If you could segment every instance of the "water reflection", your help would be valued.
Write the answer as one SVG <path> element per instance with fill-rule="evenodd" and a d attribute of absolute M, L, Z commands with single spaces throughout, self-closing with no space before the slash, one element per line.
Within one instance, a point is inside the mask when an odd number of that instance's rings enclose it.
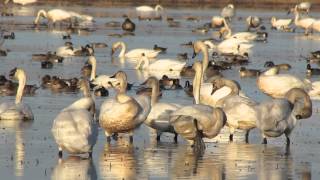
<path fill-rule="evenodd" d="M 93 180 L 97 179 L 97 175 L 96 170 L 91 158 L 83 158 L 79 156 L 70 156 L 66 159 L 59 159 L 57 164 L 52 173 L 51 179 L 56 180 L 72 179 L 83 180 L 81 179 L 86 180 L 93 179 Z"/>
<path fill-rule="evenodd" d="M 136 159 L 134 152 L 134 148 L 132 144 L 131 144 L 124 138 L 125 139 L 120 139 L 115 143 L 117 144 L 110 144 L 106 143 L 104 150 L 101 154 L 99 159 L 100 169 L 100 173 L 101 179 L 126 179 L 124 180 L 136 179 L 137 174 L 137 170 Z"/>
<path fill-rule="evenodd" d="M 33 121 L 23 121 L 5 120 L 1 120 L 0 123 L 0 128 L 5 129 L 9 132 L 15 132 L 15 175 L 19 177 L 25 176 L 24 175 L 25 155 L 25 151 L 24 134 L 24 130 L 28 128 L 32 125 Z"/>

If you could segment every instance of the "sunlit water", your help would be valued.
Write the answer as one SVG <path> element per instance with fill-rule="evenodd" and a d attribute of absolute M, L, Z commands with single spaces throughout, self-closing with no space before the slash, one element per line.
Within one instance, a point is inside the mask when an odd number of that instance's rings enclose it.
<path fill-rule="evenodd" d="M 320 149 L 318 113 L 319 102 L 314 101 L 314 112 L 312 117 L 307 120 L 299 121 L 292 135 L 293 143 L 289 149 L 284 148 L 285 138 L 281 137 L 270 140 L 268 145 L 260 145 L 261 138 L 258 130 L 253 130 L 250 136 L 250 144 L 244 144 L 242 136 L 236 136 L 236 142 L 229 144 L 225 135 L 219 135 L 219 142 L 208 142 L 205 153 L 202 158 L 197 158 L 181 137 L 178 144 L 173 144 L 173 135 L 163 135 L 161 143 L 157 143 L 154 134 L 147 127 L 143 126 L 136 130 L 133 144 L 129 144 L 126 136 L 111 144 L 107 144 L 101 128 L 98 142 L 94 148 L 92 160 L 79 157 L 69 157 L 65 155 L 63 160 L 58 160 L 57 153 L 57 148 L 50 131 L 53 120 L 59 111 L 81 96 L 77 94 L 53 94 L 47 90 L 39 89 L 34 97 L 25 97 L 24 101 L 31 106 L 36 119 L 32 122 L 26 123 L 0 121 L 0 171 L 1 179 L 114 179 L 266 179 L 320 179 Z M 177 53 L 187 52 L 191 58 L 192 49 L 183 47 L 178 44 L 199 39 L 210 38 L 214 32 L 203 34 L 192 33 L 191 30 L 209 21 L 212 16 L 220 12 L 216 9 L 166 9 L 165 14 L 172 17 L 181 22 L 181 27 L 175 28 L 169 28 L 165 20 L 161 21 L 138 21 L 133 7 L 123 8 L 109 8 L 70 6 L 70 9 L 95 16 L 97 21 L 88 27 L 95 31 L 78 35 L 72 33 L 72 41 L 76 46 L 84 45 L 90 42 L 107 42 L 109 48 L 95 50 L 98 63 L 97 74 L 112 74 L 121 69 L 128 73 L 129 82 L 134 82 L 138 85 L 148 77 L 148 73 L 134 70 L 135 63 L 129 62 L 121 63 L 117 58 L 111 59 L 110 54 L 110 47 L 113 42 L 123 39 L 128 45 L 128 49 L 141 47 L 152 48 L 154 44 L 168 47 L 168 53 L 160 56 L 160 58 L 175 58 Z M 28 84 L 40 84 L 41 77 L 46 74 L 55 75 L 60 75 L 67 78 L 80 75 L 80 69 L 88 58 L 82 57 L 75 57 L 66 59 L 63 65 L 56 65 L 50 70 L 40 69 L 40 63 L 30 59 L 32 54 L 53 51 L 64 43 L 61 36 L 64 32 L 57 30 L 47 30 L 43 28 L 35 31 L 32 27 L 32 22 L 37 9 L 51 9 L 43 5 L 27 6 L 28 7 L 12 6 L 11 11 L 16 15 L 12 17 L 1 17 L 1 26 L 16 33 L 16 40 L 9 40 L 5 42 L 4 48 L 11 50 L 7 57 L 0 57 L 0 74 L 8 75 L 8 71 L 16 66 L 24 68 L 28 75 Z M 271 31 L 269 20 L 270 16 L 286 17 L 286 13 L 278 11 L 268 11 L 261 9 L 239 9 L 236 15 L 243 20 L 234 20 L 233 27 L 237 32 L 246 30 L 244 19 L 249 15 L 257 15 L 263 18 L 264 23 L 269 33 L 268 43 L 256 43 L 248 67 L 262 69 L 265 61 L 272 60 L 278 63 L 289 63 L 294 67 L 289 72 L 305 79 L 305 61 L 299 57 L 320 47 L 320 33 L 305 38 L 301 30 L 295 33 L 286 33 Z M 238 66 L 231 70 L 223 72 L 224 76 L 240 81 L 242 88 L 249 96 L 258 101 L 263 101 L 269 99 L 256 88 L 255 79 L 239 79 Z M 107 34 L 123 32 L 120 28 L 108 28 L 103 25 L 109 21 L 123 21 L 122 14 L 130 14 L 136 24 L 135 36 L 126 36 L 120 39 Z M 185 104 L 191 104 L 193 100 L 181 91 L 165 91 L 161 101 Z M 189 22 L 184 19 L 191 15 L 199 17 L 201 22 Z M 1 101 L 6 100 L 13 100 L 14 97 L 1 97 Z M 98 108 L 104 98 L 96 98 Z M 320 15 L 311 13 L 312 17 Z M 135 90 L 128 93 L 134 94 Z"/>

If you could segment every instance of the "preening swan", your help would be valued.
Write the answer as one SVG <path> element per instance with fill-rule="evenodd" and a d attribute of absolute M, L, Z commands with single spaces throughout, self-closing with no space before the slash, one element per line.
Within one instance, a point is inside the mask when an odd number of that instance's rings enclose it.
<path fill-rule="evenodd" d="M 147 86 L 152 88 L 151 101 L 151 110 L 145 122 L 144 123 L 150 127 L 156 130 L 157 134 L 157 141 L 160 141 L 160 137 L 163 132 L 169 132 L 175 134 L 174 141 L 177 142 L 177 134 L 174 130 L 174 129 L 169 122 L 170 116 L 170 114 L 180 108 L 181 106 L 177 104 L 169 103 L 158 102 L 159 92 L 160 92 L 159 87 L 159 82 L 157 78 L 155 77 L 149 77 L 143 84 L 147 85 Z"/>
<path fill-rule="evenodd" d="M 74 18 L 77 20 L 84 21 L 93 21 L 93 17 L 91 16 L 78 14 L 78 13 L 70 11 L 66 11 L 61 9 L 53 9 L 46 12 L 44 9 L 38 11 L 37 16 L 34 21 L 34 24 L 38 24 L 40 20 L 41 17 L 44 18 L 48 19 L 49 22 L 55 24 L 55 22 L 68 20 L 71 21 L 73 17 Z"/>
<path fill-rule="evenodd" d="M 227 54 L 242 55 L 246 53 L 250 53 L 253 46 L 248 40 L 242 39 L 231 38 L 224 40 L 216 45 L 212 42 L 208 40 L 204 41 L 205 44 L 210 48 L 209 50 L 213 52 L 216 52 L 220 54 Z"/>
<path fill-rule="evenodd" d="M 63 150 L 67 151 L 72 154 L 78 154 L 89 153 L 90 158 L 92 155 L 92 149 L 96 142 L 98 134 L 98 125 L 95 121 L 95 103 L 90 94 L 87 80 L 82 80 L 78 83 L 80 84 L 80 89 L 83 91 L 84 97 L 76 101 L 67 107 L 62 110 L 53 121 L 53 125 L 51 130 L 59 149 L 59 157 L 62 157 L 62 152 Z"/>
<path fill-rule="evenodd" d="M 19 83 L 18 85 L 15 102 L 2 102 L 0 105 L 0 120 L 33 120 L 34 117 L 30 107 L 26 104 L 23 103 L 22 100 L 23 93 L 27 78 L 24 70 L 19 68 L 14 68 L 14 69 L 10 71 L 10 77 L 17 79 Z"/>
<path fill-rule="evenodd" d="M 186 64 L 187 63 L 182 61 L 171 59 L 160 59 L 155 61 L 151 63 L 150 62 L 149 58 L 143 53 L 142 53 L 140 58 L 137 63 L 136 69 L 144 69 L 152 71 L 160 70 L 161 71 L 181 71 L 182 69 Z M 143 62 L 143 66 L 142 64 Z"/>
<path fill-rule="evenodd" d="M 263 143 L 266 144 L 267 142 L 267 137 L 278 137 L 285 133 L 287 140 L 287 145 L 290 145 L 290 135 L 296 124 L 297 120 L 309 118 L 312 114 L 312 103 L 309 96 L 304 90 L 298 88 L 294 88 L 287 92 L 284 98 L 279 99 L 275 99 L 259 104 L 256 108 L 257 122 L 257 126 L 261 131 L 263 138 Z M 303 100 L 303 105 L 299 105 L 299 100 Z"/>
<path fill-rule="evenodd" d="M 24 5 L 25 5 L 37 2 L 37 0 L 12 0 L 12 2 L 17 4 Z M 5 0 L 4 4 L 6 4 L 11 0 Z"/>
<path fill-rule="evenodd" d="M 295 16 L 294 22 L 296 26 L 304 29 L 305 31 L 305 35 L 307 35 L 308 34 L 310 29 L 312 28 L 312 24 L 316 21 L 314 18 L 306 17 L 302 17 L 301 19 L 300 14 L 297 8 L 299 7 L 296 6 L 294 10 Z"/>
<path fill-rule="evenodd" d="M 157 50 L 149 49 L 145 49 L 139 48 L 141 49 L 135 49 L 131 50 L 128 52 L 126 52 L 126 44 L 124 42 L 118 41 L 120 42 L 113 43 L 112 47 L 111 56 L 112 56 L 117 49 L 121 47 L 121 49 L 120 53 L 118 57 L 121 58 L 134 58 L 132 59 L 140 58 L 142 53 L 143 53 L 149 58 L 156 58 L 157 56 L 161 51 Z"/>
<path fill-rule="evenodd" d="M 213 138 L 218 135 L 220 131 L 226 123 L 227 119 L 225 114 L 221 108 L 214 108 L 210 106 L 200 104 L 200 97 L 199 99 L 200 89 L 198 88 L 193 90 L 195 101 L 195 105 L 185 106 L 172 113 L 170 117 L 170 122 L 174 128 L 177 133 L 186 139 L 197 149 L 201 150 L 205 148 L 204 143 L 202 139 L 204 137 L 209 138 Z M 202 66 L 200 62 L 195 62 L 193 66 L 196 69 L 200 69 L 201 73 Z M 194 85 L 198 82 L 193 82 Z"/>
<path fill-rule="evenodd" d="M 249 32 L 251 28 L 257 28 L 259 27 L 261 23 L 261 19 L 257 16 L 248 16 L 246 20 L 247 25 L 248 29 Z"/>
<path fill-rule="evenodd" d="M 160 11 L 161 10 L 162 12 L 163 8 L 161 5 L 156 5 L 155 8 L 153 8 L 150 6 L 140 6 L 136 7 L 136 11 L 143 12 L 149 12 Z"/>
<path fill-rule="evenodd" d="M 133 140 L 133 132 L 135 128 L 136 128 L 145 121 L 151 109 L 151 105 L 150 98 L 143 95 L 135 97 L 128 96 L 126 93 L 127 85 L 127 75 L 122 71 L 118 71 L 114 76 L 119 82 L 118 92 L 114 99 L 108 99 L 103 102 L 100 109 L 99 122 L 101 127 L 104 128 L 107 139 L 110 143 L 112 133 L 129 133 L 131 143 Z"/>
<path fill-rule="evenodd" d="M 214 79 L 213 82 L 214 88 L 218 89 L 226 86 L 230 88 L 231 92 L 227 96 L 223 97 L 217 102 L 217 106 L 223 109 L 227 117 L 227 125 L 230 131 L 230 138 L 229 136 L 230 141 L 233 141 L 233 135 L 236 129 L 246 130 L 246 142 L 248 142 L 249 131 L 256 127 L 256 119 L 254 107 L 257 103 L 247 97 L 239 96 L 240 88 L 238 83 L 232 80 L 224 79 L 225 78 Z"/>

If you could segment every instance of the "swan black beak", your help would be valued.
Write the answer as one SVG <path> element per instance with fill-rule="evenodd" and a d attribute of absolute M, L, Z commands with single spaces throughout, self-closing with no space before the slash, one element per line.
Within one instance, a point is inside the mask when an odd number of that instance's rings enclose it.
<path fill-rule="evenodd" d="M 193 52 L 192 59 L 194 59 L 197 55 L 197 54 L 194 50 Z"/>
<path fill-rule="evenodd" d="M 9 73 L 9 77 L 11 80 L 14 76 L 17 70 L 16 66 L 15 68 L 10 71 Z"/>

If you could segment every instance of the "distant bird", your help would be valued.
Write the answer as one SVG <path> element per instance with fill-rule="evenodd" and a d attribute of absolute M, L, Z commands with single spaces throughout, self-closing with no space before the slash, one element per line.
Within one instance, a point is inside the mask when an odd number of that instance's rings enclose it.
<path fill-rule="evenodd" d="M 228 19 L 230 22 L 232 18 L 233 17 L 235 16 L 235 9 L 233 4 L 228 4 L 227 6 L 222 9 L 221 14 L 222 17 Z"/>
<path fill-rule="evenodd" d="M 122 24 L 122 29 L 125 31 L 134 32 L 135 30 L 135 24 L 128 18 L 126 18 L 124 22 Z"/>
<path fill-rule="evenodd" d="M 248 27 L 248 31 L 250 31 L 251 28 L 258 28 L 261 24 L 261 19 L 257 16 L 248 16 L 246 20 L 247 26 Z"/>
<path fill-rule="evenodd" d="M 22 5 L 25 5 L 37 2 L 37 0 L 12 0 L 13 2 L 14 3 Z M 5 0 L 4 4 L 6 4 L 11 0 Z"/>
<path fill-rule="evenodd" d="M 153 12 L 163 10 L 163 7 L 160 5 L 156 5 L 155 8 L 153 8 L 150 6 L 140 6 L 136 7 L 136 11 L 141 12 Z"/>

